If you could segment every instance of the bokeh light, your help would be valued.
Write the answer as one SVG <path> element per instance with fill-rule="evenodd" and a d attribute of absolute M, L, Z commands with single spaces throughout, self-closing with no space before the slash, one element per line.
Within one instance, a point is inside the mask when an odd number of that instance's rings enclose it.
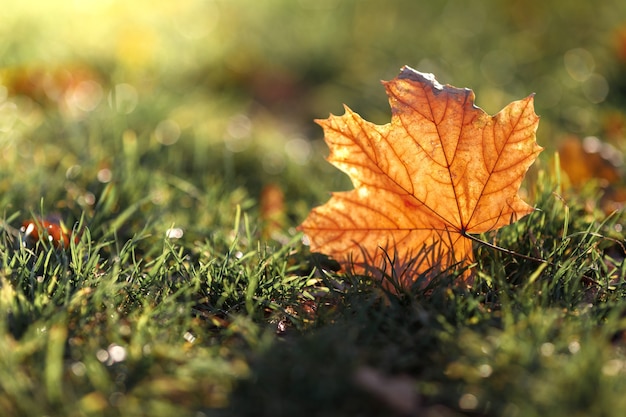
<path fill-rule="evenodd" d="M 312 170 L 343 187 L 344 182 L 324 160 L 327 150 L 314 120 L 343 112 L 344 103 L 373 123 L 388 123 L 390 114 L 387 99 L 378 81 L 393 79 L 404 64 L 436 75 L 438 82 L 474 89 L 477 105 L 493 115 L 510 102 L 535 93 L 535 109 L 542 118 L 537 140 L 550 153 L 569 135 L 596 137 L 623 152 L 626 96 L 625 67 L 626 3 L 616 0 L 595 4 L 581 1 L 539 0 L 509 2 L 448 0 L 433 2 L 362 0 L 276 0 L 264 2 L 200 0 L 154 3 L 146 0 L 85 2 L 62 0 L 56 2 L 7 0 L 3 5 L 3 24 L 0 28 L 0 51 L 4 52 L 0 72 L 0 163 L 22 179 L 29 166 L 49 166 L 77 188 L 71 195 L 84 197 L 87 183 L 110 184 L 121 175 L 120 160 L 129 169 L 142 163 L 157 172 L 182 170 L 187 181 L 200 182 L 199 172 L 259 191 L 265 183 L 279 181 L 295 192 L 310 192 L 295 185 Z M 157 201 L 167 204 L 168 193 L 159 191 Z M 319 182 L 307 182 L 312 189 Z"/>

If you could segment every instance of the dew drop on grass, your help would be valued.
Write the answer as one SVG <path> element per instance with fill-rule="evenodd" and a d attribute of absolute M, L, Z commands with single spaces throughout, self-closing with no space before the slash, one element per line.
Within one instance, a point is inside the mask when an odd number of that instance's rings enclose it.
<path fill-rule="evenodd" d="M 66 179 L 71 180 L 78 178 L 82 170 L 82 169 L 81 165 L 76 164 L 71 166 L 66 170 Z"/>
<path fill-rule="evenodd" d="M 160 122 L 155 129 L 153 134 L 156 141 L 163 145 L 168 146 L 175 144 L 178 140 L 181 134 L 181 130 L 179 125 L 175 120 L 167 119 Z"/>
<path fill-rule="evenodd" d="M 278 334 L 282 334 L 286 332 L 288 326 L 288 322 L 285 320 L 280 320 L 277 325 L 277 328 L 276 333 Z"/>
<path fill-rule="evenodd" d="M 491 366 L 487 364 L 484 364 L 479 366 L 478 371 L 479 375 L 483 378 L 487 378 L 491 375 L 493 371 Z"/>
<path fill-rule="evenodd" d="M 79 204 L 84 205 L 92 206 L 96 203 L 96 198 L 94 194 L 90 192 L 87 192 L 83 195 L 78 197 L 78 200 Z"/>
<path fill-rule="evenodd" d="M 115 363 L 124 361 L 126 358 L 127 353 L 125 348 L 119 345 L 115 344 L 111 344 L 108 348 L 108 354 L 109 356 L 111 361 Z"/>
<path fill-rule="evenodd" d="M 555 351 L 555 347 L 552 343 L 546 342 L 547 343 L 543 343 L 540 348 L 540 351 L 542 355 L 547 357 L 551 356 L 554 352 Z"/>
<path fill-rule="evenodd" d="M 579 342 L 577 340 L 571 341 L 568 346 L 568 349 L 571 354 L 575 354 L 579 352 L 581 347 Z"/>
<path fill-rule="evenodd" d="M 460 397 L 459 402 L 459 407 L 464 410 L 475 410 L 478 405 L 478 398 L 474 395 L 470 393 L 465 393 Z"/>
<path fill-rule="evenodd" d="M 608 361 L 603 365 L 602 369 L 602 373 L 607 376 L 614 376 L 618 375 L 618 373 L 624 369 L 624 361 L 617 359 L 613 359 Z"/>
<path fill-rule="evenodd" d="M 129 336 L 131 333 L 131 327 L 127 324 L 121 324 L 119 328 L 119 331 L 120 335 L 125 336 Z"/>
<path fill-rule="evenodd" d="M 107 183 L 111 181 L 112 177 L 112 171 L 108 168 L 103 168 L 98 171 L 97 176 L 98 181 L 102 183 Z"/>
<path fill-rule="evenodd" d="M 192 333 L 188 331 L 183 336 L 183 337 L 186 341 L 190 343 L 194 343 L 196 339 L 196 338 Z"/>
<path fill-rule="evenodd" d="M 181 228 L 170 228 L 166 230 L 166 237 L 169 239 L 179 239 L 183 237 L 184 233 L 183 229 Z"/>
<path fill-rule="evenodd" d="M 79 362 L 74 362 L 71 366 L 71 370 L 73 374 L 80 377 L 85 375 L 86 371 L 86 367 L 83 362 L 77 361 Z"/>
<path fill-rule="evenodd" d="M 102 349 L 101 349 L 96 352 L 96 357 L 100 362 L 104 363 L 108 361 L 109 359 L 109 354 L 106 350 Z"/>

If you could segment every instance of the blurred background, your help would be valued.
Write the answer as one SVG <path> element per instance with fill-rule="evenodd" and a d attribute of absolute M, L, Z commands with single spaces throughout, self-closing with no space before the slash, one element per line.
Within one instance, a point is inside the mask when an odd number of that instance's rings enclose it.
<path fill-rule="evenodd" d="M 403 65 L 434 74 L 440 82 L 474 89 L 478 105 L 493 115 L 509 102 L 536 92 L 536 112 L 542 117 L 537 141 L 548 149 L 543 158 L 561 148 L 563 166 L 568 168 L 573 183 L 598 178 L 606 184 L 622 184 L 622 152 L 626 147 L 626 3 L 622 0 L 585 1 L 539 0 L 449 0 L 445 1 L 375 0 L 183 0 L 168 2 L 106 0 L 94 1 L 64 0 L 42 1 L 4 0 L 0 13 L 0 143 L 3 177 L 0 192 L 15 185 L 16 177 L 29 178 L 29 170 L 46 166 L 48 172 L 30 180 L 40 181 L 40 192 L 55 189 L 51 181 L 64 182 L 56 199 L 68 198 L 68 181 L 90 190 L 89 180 L 105 184 L 115 177 L 115 158 L 122 155 L 130 159 L 135 151 L 139 163 L 157 170 L 170 171 L 197 184 L 209 174 L 255 189 L 274 181 L 290 192 L 310 195 L 312 179 L 334 178 L 334 169 L 322 161 L 326 152 L 321 130 L 312 120 L 342 113 L 343 102 L 372 122 L 387 123 L 391 114 L 380 80 L 393 79 Z M 320 189 L 329 190 L 333 185 L 326 181 Z"/>

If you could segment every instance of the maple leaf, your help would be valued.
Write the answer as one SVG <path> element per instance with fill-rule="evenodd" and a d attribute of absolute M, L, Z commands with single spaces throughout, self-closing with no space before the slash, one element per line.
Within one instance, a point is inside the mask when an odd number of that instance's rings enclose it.
<path fill-rule="evenodd" d="M 471 234 L 488 232 L 509 224 L 534 210 L 517 195 L 523 177 L 542 149 L 536 142 L 535 136 L 539 119 L 533 109 L 533 95 L 511 103 L 493 117 L 474 105 L 475 96 L 472 90 L 440 85 L 431 74 L 423 74 L 405 65 L 395 79 L 383 83 L 388 95 L 392 113 L 391 124 L 377 125 L 364 120 L 346 106 L 344 115 L 316 121 L 323 128 L 330 153 L 327 160 L 350 176 L 354 190 L 334 193 L 326 204 L 313 209 L 299 228 L 308 237 L 312 252 L 320 252 L 335 258 L 344 267 L 358 273 L 368 270 L 394 278 L 402 286 L 409 286 L 421 274 L 440 271 L 453 265 L 469 265 L 473 259 Z"/>

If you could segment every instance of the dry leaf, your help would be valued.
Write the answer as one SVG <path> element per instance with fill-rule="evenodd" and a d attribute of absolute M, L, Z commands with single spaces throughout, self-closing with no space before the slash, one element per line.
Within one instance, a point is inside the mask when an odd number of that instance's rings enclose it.
<path fill-rule="evenodd" d="M 587 137 L 582 140 L 574 136 L 568 136 L 562 142 L 559 147 L 559 151 L 561 168 L 565 171 L 571 183 L 577 188 L 582 186 L 594 179 L 600 180 L 603 186 L 616 183 L 621 180 L 621 176 L 620 167 L 623 163 L 621 153 L 610 144 L 604 143 L 595 137 Z"/>
<path fill-rule="evenodd" d="M 600 199 L 589 199 L 585 208 L 590 212 L 598 208 L 602 209 L 607 215 L 623 208 L 626 201 L 626 190 L 623 185 L 623 156 L 621 152 L 609 143 L 605 143 L 594 137 L 587 137 L 582 140 L 574 136 L 568 136 L 561 143 L 558 149 L 559 153 L 560 165 L 574 189 L 579 189 L 596 180 L 603 192 Z"/>
<path fill-rule="evenodd" d="M 490 116 L 474 105 L 474 93 L 470 90 L 439 84 L 432 74 L 423 74 L 405 66 L 398 77 L 384 84 L 392 110 L 391 124 L 376 125 L 366 121 L 347 107 L 344 115 L 316 121 L 323 127 L 330 152 L 328 161 L 346 173 L 352 180 L 354 190 L 334 193 L 327 203 L 312 210 L 300 227 L 309 239 L 312 251 L 327 254 L 358 273 L 368 270 L 384 274 L 397 280 L 400 285 L 409 286 L 421 272 L 439 271 L 455 264 L 467 265 L 473 261 L 472 241 L 467 237 L 469 233 L 481 233 L 497 229 L 518 219 L 534 210 L 517 195 L 526 172 L 542 149 L 534 140 L 539 118 L 533 110 L 533 96 L 511 103 L 495 116 Z"/>
<path fill-rule="evenodd" d="M 265 239 L 278 237 L 280 233 L 284 228 L 286 212 L 284 201 L 284 194 L 281 188 L 275 184 L 268 184 L 261 189 L 260 200 L 260 217 L 262 225 L 262 234 Z"/>

